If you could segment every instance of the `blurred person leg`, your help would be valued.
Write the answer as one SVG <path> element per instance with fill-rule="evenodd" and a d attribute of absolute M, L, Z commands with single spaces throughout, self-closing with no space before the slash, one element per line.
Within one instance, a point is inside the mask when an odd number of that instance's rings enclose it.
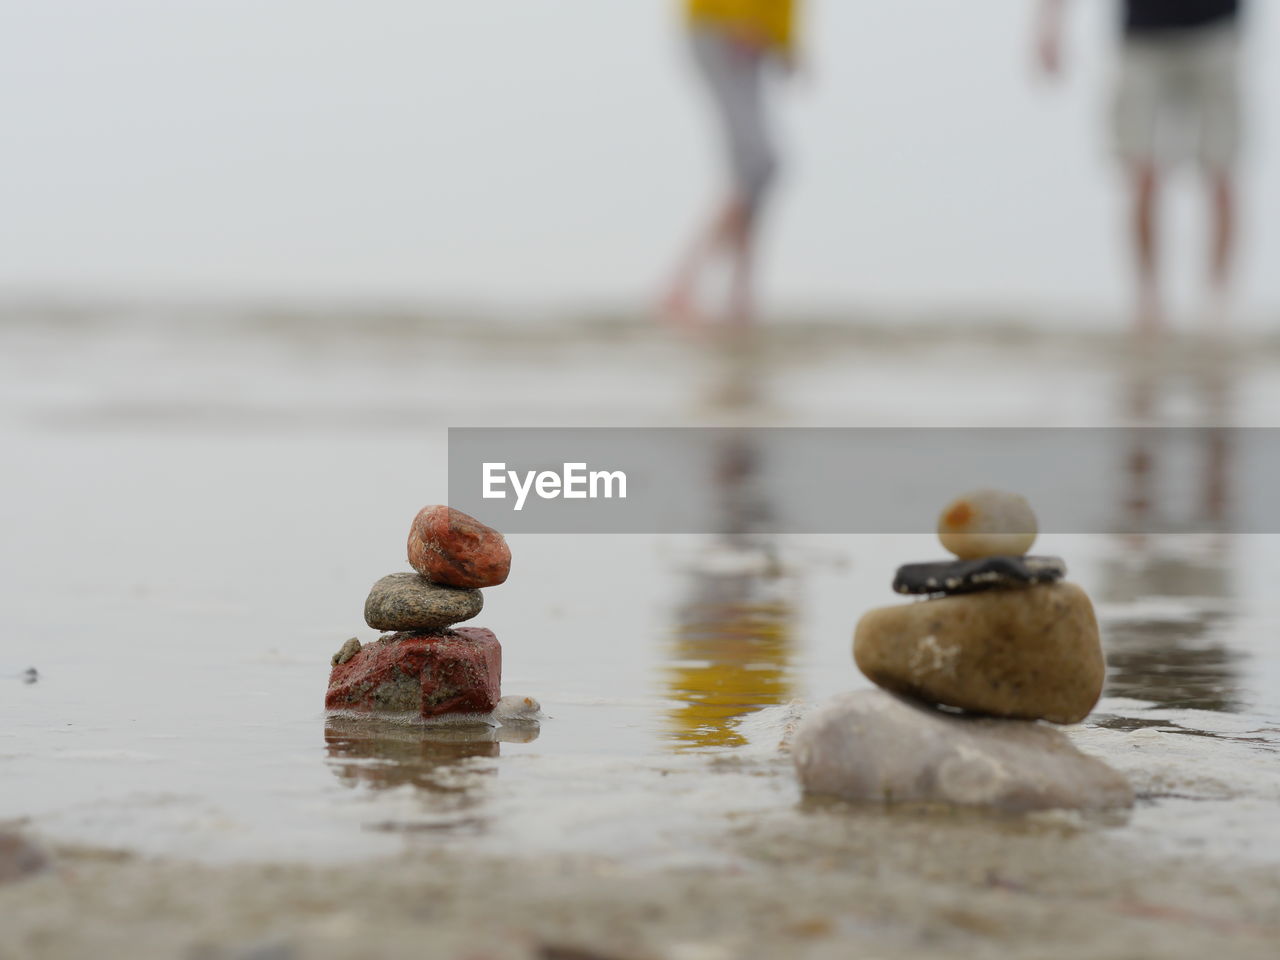
<path fill-rule="evenodd" d="M 748 32 L 720 23 L 696 23 L 691 35 L 694 58 L 708 89 L 721 126 L 731 174 L 731 187 L 705 230 L 701 232 L 678 269 L 663 304 L 666 317 L 687 327 L 697 318 L 696 302 L 700 283 L 708 267 L 724 258 L 729 266 L 729 289 L 725 314 L 730 330 L 740 331 L 750 326 L 755 310 L 755 254 L 762 206 L 777 169 L 776 151 L 769 128 L 764 88 L 773 53 L 762 32 Z"/>
<path fill-rule="evenodd" d="M 767 62 L 762 51 L 740 45 L 731 51 L 736 63 L 732 88 L 717 94 L 731 166 L 733 186 L 727 208 L 729 229 L 726 234 L 726 249 L 731 269 L 727 319 L 736 328 L 750 323 L 754 313 L 754 264 L 759 226 L 765 199 L 777 169 L 776 153 L 768 127 L 763 86 Z"/>
<path fill-rule="evenodd" d="M 1242 113 L 1240 81 L 1240 38 L 1238 26 L 1232 24 L 1209 32 L 1197 49 L 1190 82 L 1198 143 L 1198 158 L 1205 183 L 1211 218 L 1208 279 L 1212 297 L 1211 316 L 1220 321 L 1226 320 L 1235 268 L 1238 214 L 1237 170 L 1242 138 Z"/>
<path fill-rule="evenodd" d="M 1171 59 L 1162 41 L 1129 38 L 1122 46 L 1114 106 L 1113 125 L 1116 153 L 1125 171 L 1129 196 L 1128 228 L 1137 282 L 1137 324 L 1139 331 L 1152 332 L 1162 327 L 1163 315 L 1159 269 L 1159 238 L 1158 221 L 1164 166 L 1161 135 L 1175 85 L 1171 83 Z"/>
<path fill-rule="evenodd" d="M 1158 264 L 1158 227 L 1157 222 L 1161 177 L 1157 164 L 1152 161 L 1139 161 L 1131 164 L 1131 227 L 1137 278 L 1137 321 L 1140 330 L 1153 331 L 1163 326 L 1163 317 Z"/>
<path fill-rule="evenodd" d="M 1216 294 L 1223 297 L 1228 294 L 1234 271 L 1234 256 L 1236 245 L 1236 194 L 1235 177 L 1231 171 L 1224 169 L 1210 169 L 1207 174 L 1212 205 L 1214 226 L 1211 251 L 1210 282 Z"/>

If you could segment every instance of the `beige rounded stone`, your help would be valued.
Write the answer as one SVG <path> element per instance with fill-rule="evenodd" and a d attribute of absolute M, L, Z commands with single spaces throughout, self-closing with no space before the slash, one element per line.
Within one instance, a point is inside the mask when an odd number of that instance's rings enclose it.
<path fill-rule="evenodd" d="M 1028 501 L 1020 495 L 999 490 L 977 490 L 959 497 L 949 503 L 939 516 L 937 532 L 943 547 L 961 559 L 973 559 L 991 556 L 1008 555 L 1020 556 L 1028 552 L 1036 539 L 1038 528 L 1036 517 Z"/>
<path fill-rule="evenodd" d="M 948 597 L 871 610 L 861 618 L 854 635 L 854 658 L 860 670 L 877 685 L 928 704 L 949 706 L 980 714 L 1021 719 L 1043 719 L 1062 724 L 1076 723 L 1087 716 L 1101 695 L 1106 669 L 1092 605 L 1084 591 L 1074 583 L 1060 583 Z"/>

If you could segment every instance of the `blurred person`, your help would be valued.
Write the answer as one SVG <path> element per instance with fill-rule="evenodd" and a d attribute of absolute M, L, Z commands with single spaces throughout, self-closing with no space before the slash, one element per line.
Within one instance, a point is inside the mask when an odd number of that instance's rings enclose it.
<path fill-rule="evenodd" d="M 1162 184 L 1167 174 L 1178 165 L 1194 160 L 1202 173 L 1213 217 L 1209 256 L 1209 280 L 1217 309 L 1224 309 L 1231 279 L 1236 239 L 1236 169 L 1241 137 L 1240 26 L 1243 0 L 1121 0 L 1122 39 L 1112 118 L 1116 151 L 1128 174 L 1131 196 L 1131 231 L 1138 277 L 1138 318 L 1140 330 L 1153 331 L 1161 325 L 1163 311 L 1159 273 L 1158 209 Z M 1051 76 L 1061 72 L 1062 23 L 1065 0 L 1042 0 L 1038 53 L 1043 67 Z"/>
<path fill-rule="evenodd" d="M 765 98 L 769 69 L 775 65 L 789 72 L 794 66 L 795 0 L 684 0 L 693 56 L 720 118 L 731 174 L 730 190 L 679 266 L 662 305 L 667 320 L 688 328 L 698 320 L 697 293 L 706 268 L 722 256 L 728 261 L 730 281 L 727 316 L 731 331 L 748 328 L 754 312 L 754 255 L 762 207 L 778 169 L 777 152 L 769 126 Z"/>

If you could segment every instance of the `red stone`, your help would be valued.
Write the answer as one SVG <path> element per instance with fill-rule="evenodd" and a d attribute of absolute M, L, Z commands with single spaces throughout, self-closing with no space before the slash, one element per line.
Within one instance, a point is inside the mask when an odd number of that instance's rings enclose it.
<path fill-rule="evenodd" d="M 414 519 L 408 539 L 408 557 L 410 565 L 419 573 L 435 583 L 462 588 L 478 588 L 498 585 L 506 580 L 510 570 L 511 554 L 502 534 L 468 515 L 447 506 L 436 505 L 423 508 Z"/>
<path fill-rule="evenodd" d="M 407 632 L 393 634 L 366 645 L 348 661 L 333 666 L 325 702 L 326 709 L 358 712 L 411 713 L 426 718 L 450 714 L 489 713 L 500 700 L 501 647 L 493 632 L 483 628 L 459 628 L 435 633 Z"/>

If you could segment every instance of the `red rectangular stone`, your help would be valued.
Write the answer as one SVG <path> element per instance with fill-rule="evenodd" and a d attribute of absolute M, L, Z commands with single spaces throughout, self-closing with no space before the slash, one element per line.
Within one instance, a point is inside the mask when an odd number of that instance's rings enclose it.
<path fill-rule="evenodd" d="M 491 712 L 500 698 L 501 646 L 492 632 L 483 628 L 459 628 L 437 633 L 399 632 L 364 646 L 354 657 L 333 667 L 325 703 L 326 709 L 378 713 L 413 713 L 425 718 L 453 714 Z"/>

